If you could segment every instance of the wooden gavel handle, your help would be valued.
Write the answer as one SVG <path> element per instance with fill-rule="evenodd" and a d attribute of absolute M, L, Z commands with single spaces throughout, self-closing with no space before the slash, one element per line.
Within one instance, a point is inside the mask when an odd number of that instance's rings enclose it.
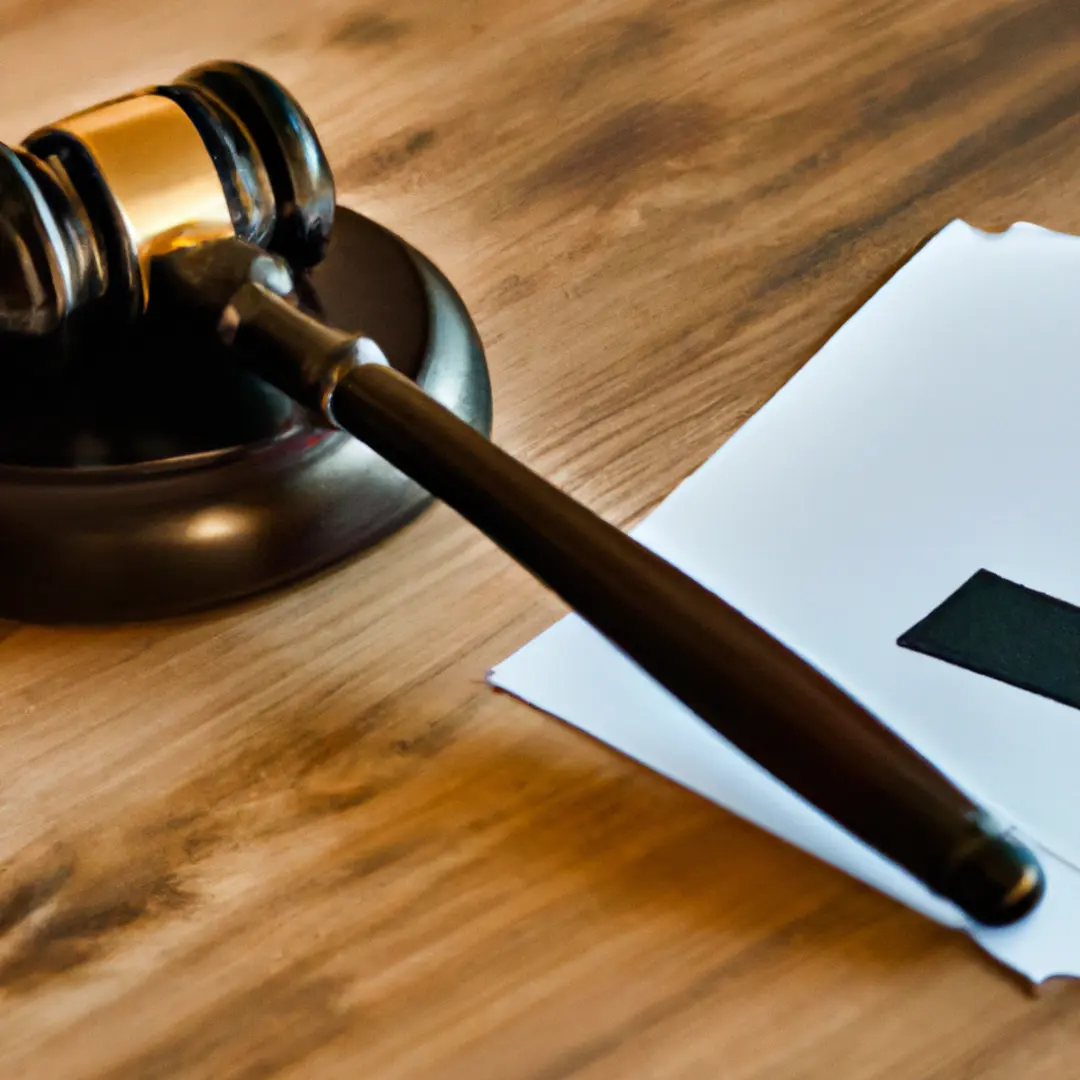
<path fill-rule="evenodd" d="M 165 285 L 188 312 L 210 323 L 240 364 L 362 442 L 474 524 L 713 729 L 827 815 L 984 923 L 1012 922 L 1028 912 L 1041 896 L 1042 878 L 1034 856 L 1008 836 L 941 773 L 828 679 L 727 603 L 514 459 L 387 365 L 375 342 L 332 329 L 305 314 L 280 295 L 285 281 L 263 255 L 238 241 L 226 241 L 219 253 L 194 248 L 176 253 Z M 238 276 L 245 257 L 254 269 Z"/>

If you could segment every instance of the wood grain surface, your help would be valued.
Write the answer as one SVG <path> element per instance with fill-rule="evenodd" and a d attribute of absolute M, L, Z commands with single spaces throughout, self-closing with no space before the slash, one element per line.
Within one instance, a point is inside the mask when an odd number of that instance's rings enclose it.
<path fill-rule="evenodd" d="M 378 549 L 313 583 L 209 617 L 102 631 L 2 626 L 0 652 L 0 1078 L 303 1080 L 612 1080 L 616 1078 L 1046 1080 L 1080 1075 L 1080 991 L 1064 981 L 1032 994 L 964 941 L 484 685 L 484 672 L 562 613 L 550 596 L 450 512 L 439 507 Z M 293 88 L 323 133 L 345 202 L 400 231 L 443 267 L 471 305 L 490 353 L 500 442 L 617 524 L 630 525 L 723 442 L 926 237 L 957 215 L 989 229 L 1020 219 L 1080 232 L 1080 7 L 1072 0 L 404 0 L 391 4 L 269 0 L 0 0 L 0 138 L 16 141 L 38 123 L 216 57 L 262 64 Z"/>

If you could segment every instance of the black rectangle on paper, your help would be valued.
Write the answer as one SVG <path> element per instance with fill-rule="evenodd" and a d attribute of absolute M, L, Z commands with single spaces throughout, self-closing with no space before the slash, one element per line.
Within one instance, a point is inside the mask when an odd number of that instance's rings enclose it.
<path fill-rule="evenodd" d="M 938 607 L 899 638 L 896 644 L 1076 708 L 1080 708 L 1080 607 L 1009 581 L 984 569 L 977 572 Z"/>

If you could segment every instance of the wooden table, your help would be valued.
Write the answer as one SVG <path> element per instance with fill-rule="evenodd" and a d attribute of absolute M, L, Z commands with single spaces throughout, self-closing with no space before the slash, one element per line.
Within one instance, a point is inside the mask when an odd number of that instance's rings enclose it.
<path fill-rule="evenodd" d="M 552 598 L 449 511 L 439 507 L 378 549 L 314 583 L 207 618 L 102 631 L 3 626 L 0 648 L 0 1076 L 72 1080 L 373 1078 L 522 1080 L 1075 1077 L 1080 1059 L 1080 990 L 1061 982 L 1034 996 L 964 941 L 484 685 L 484 672 L 561 614 Z M 612 520 L 631 525 L 758 408 L 924 238 L 957 215 L 986 228 L 1020 219 L 1080 231 L 1080 8 L 1070 0 L 399 0 L 394 4 L 4 0 L 0 5 L 0 136 L 15 141 L 38 123 L 217 56 L 265 65 L 297 93 L 322 131 L 346 202 L 400 231 L 443 266 L 471 304 L 490 352 L 500 442 Z"/>

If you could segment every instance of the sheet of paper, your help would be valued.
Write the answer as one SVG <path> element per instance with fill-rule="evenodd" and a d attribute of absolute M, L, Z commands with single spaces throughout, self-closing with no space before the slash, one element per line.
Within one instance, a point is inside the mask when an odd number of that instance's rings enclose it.
<path fill-rule="evenodd" d="M 1073 604 L 1080 604 L 1080 497 L 1072 492 L 1080 457 L 1080 239 L 1022 224 L 993 236 L 954 221 L 902 268 L 761 411 L 638 528 L 635 535 L 753 619 L 840 684 L 1040 850 L 1049 880 L 1048 896 L 1035 914 L 1015 929 L 987 931 L 968 924 L 960 914 L 790 793 L 704 725 L 574 616 L 567 618 L 495 669 L 491 681 L 937 920 L 964 929 L 1002 961 L 1037 981 L 1055 974 L 1080 974 L 1080 787 L 1080 710 L 900 646 L 896 641 L 981 569 Z"/>

